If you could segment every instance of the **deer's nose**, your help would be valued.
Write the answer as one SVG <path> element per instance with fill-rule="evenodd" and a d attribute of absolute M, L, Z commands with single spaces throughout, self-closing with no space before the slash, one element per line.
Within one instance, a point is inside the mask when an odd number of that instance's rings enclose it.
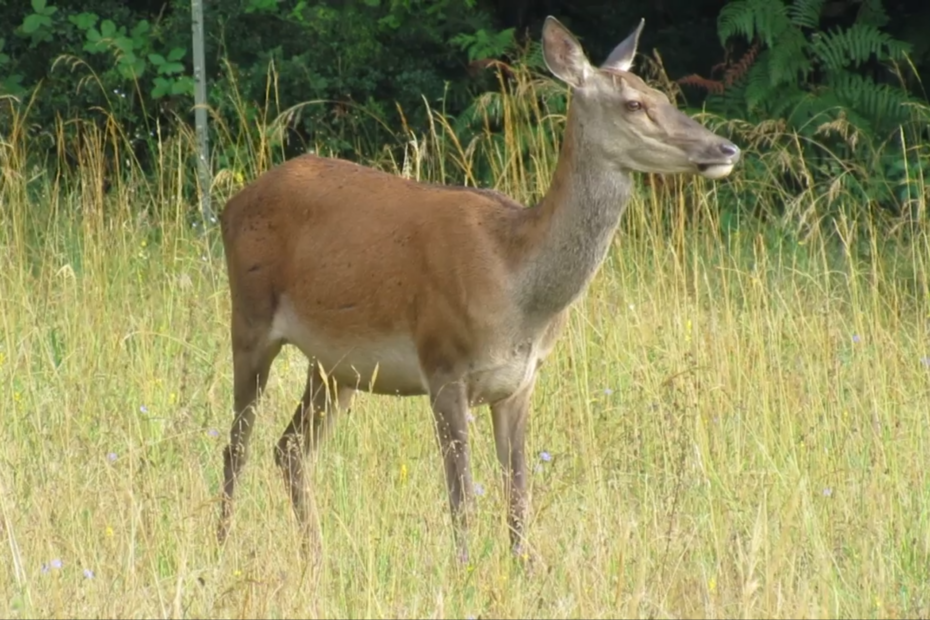
<path fill-rule="evenodd" d="M 740 149 L 735 144 L 728 142 L 723 142 L 719 147 L 719 151 L 725 156 L 729 158 L 733 158 L 737 157 L 740 153 Z"/>

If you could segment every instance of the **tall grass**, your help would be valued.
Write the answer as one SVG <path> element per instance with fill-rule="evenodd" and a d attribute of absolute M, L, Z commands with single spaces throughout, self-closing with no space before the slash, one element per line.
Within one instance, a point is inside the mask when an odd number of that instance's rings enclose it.
<path fill-rule="evenodd" d="M 542 372 L 531 421 L 532 503 L 529 534 L 544 564 L 526 573 L 509 556 L 489 418 L 479 409 L 473 425 L 475 479 L 482 485 L 470 566 L 460 570 L 454 562 L 445 488 L 426 400 L 362 396 L 317 457 L 312 480 L 322 520 L 325 555 L 320 573 L 308 572 L 298 557 L 294 519 L 271 450 L 302 390 L 307 361 L 288 348 L 273 369 L 238 497 L 236 523 L 225 549 L 214 543 L 223 444 L 231 421 L 231 365 L 226 274 L 215 230 L 195 220 L 193 138 L 185 131 L 158 137 L 155 160 L 146 168 L 132 157 L 128 139 L 111 119 L 57 127 L 58 159 L 34 165 L 26 113 L 13 111 L 14 124 L 0 139 L 0 253 L 0 405 L 0 531 L 4 540 L 0 577 L 0 609 L 14 617 L 697 617 L 926 617 L 930 612 L 930 338 L 930 238 L 924 220 L 879 223 L 848 192 L 840 176 L 828 197 L 813 186 L 789 194 L 778 177 L 785 167 L 806 165 L 770 127 L 707 119 L 734 133 L 755 161 L 772 167 L 771 182 L 736 171 L 729 181 L 642 178 L 607 260 Z M 487 129 L 466 142 L 440 111 L 426 136 L 401 129 L 407 156 L 371 152 L 364 161 L 424 181 L 477 183 L 485 169 L 498 188 L 529 204 L 545 192 L 555 162 L 564 116 L 549 98 L 558 87 L 520 71 L 481 109 Z M 242 114 L 240 126 L 219 125 L 217 149 L 231 154 L 211 188 L 217 204 L 276 160 L 276 123 L 270 113 L 258 128 Z M 772 202 L 779 219 L 728 225 L 722 198 L 748 189 Z M 922 180 L 915 204 L 925 214 L 927 190 Z"/>

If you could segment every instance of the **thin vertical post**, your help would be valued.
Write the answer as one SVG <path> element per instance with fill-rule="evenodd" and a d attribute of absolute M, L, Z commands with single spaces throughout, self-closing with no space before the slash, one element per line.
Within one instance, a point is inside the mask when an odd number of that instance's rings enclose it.
<path fill-rule="evenodd" d="M 195 124 L 197 144 L 198 169 L 201 191 L 201 209 L 204 227 L 214 221 L 211 205 L 210 194 L 212 179 L 210 164 L 208 131 L 204 42 L 203 15 L 203 0 L 192 0 L 193 60 L 194 67 L 195 99 Z"/>

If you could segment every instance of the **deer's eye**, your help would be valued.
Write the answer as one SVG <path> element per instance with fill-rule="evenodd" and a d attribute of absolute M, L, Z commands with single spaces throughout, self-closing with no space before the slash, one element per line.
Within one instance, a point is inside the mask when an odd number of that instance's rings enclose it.
<path fill-rule="evenodd" d="M 642 103 L 636 100 L 627 101 L 625 105 L 628 111 L 634 112 L 638 111 L 642 109 Z"/>

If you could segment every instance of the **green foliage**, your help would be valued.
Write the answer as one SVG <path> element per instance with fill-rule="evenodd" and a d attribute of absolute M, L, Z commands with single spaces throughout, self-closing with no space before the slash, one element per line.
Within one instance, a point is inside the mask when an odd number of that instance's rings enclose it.
<path fill-rule="evenodd" d="M 514 30 L 497 31 L 490 14 L 473 0 L 353 0 L 337 3 L 326 0 L 212 2 L 204 10 L 209 101 L 221 120 L 230 124 L 242 113 L 252 119 L 289 112 L 287 132 L 276 137 L 292 155 L 313 143 L 323 143 L 331 153 L 346 155 L 359 150 L 375 151 L 393 143 L 393 133 L 385 128 L 407 123 L 423 130 L 427 121 L 422 102 L 445 103 L 455 114 L 470 105 L 474 90 L 491 78 L 490 71 L 471 76 L 467 64 L 498 56 L 512 44 Z M 65 0 L 32 0 L 31 4 L 0 3 L 0 23 L 19 24 L 0 33 L 0 94 L 13 94 L 25 106 L 33 93 L 31 116 L 39 125 L 52 126 L 56 117 L 111 117 L 138 139 L 139 152 L 150 151 L 153 127 L 189 123 L 193 97 L 190 7 L 189 0 L 166 0 L 156 14 L 139 3 L 103 0 L 80 3 Z M 398 109 L 411 109 L 413 116 L 402 118 Z M 58 147 L 50 139 L 45 145 L 50 152 Z M 218 153 L 220 161 L 236 154 Z M 229 98 L 233 91 L 242 99 Z"/>
<path fill-rule="evenodd" d="M 861 200 L 899 208 L 900 187 L 881 173 L 900 169 L 900 163 L 878 155 L 882 143 L 904 141 L 895 152 L 906 152 L 906 145 L 919 141 L 926 126 L 925 108 L 914 105 L 920 101 L 909 93 L 897 67 L 907 63 L 912 46 L 879 29 L 889 21 L 881 0 L 863 1 L 851 24 L 821 29 L 824 0 L 731 0 L 718 15 L 718 36 L 725 45 L 738 41 L 747 46 L 741 58 L 730 64 L 719 91 L 708 96 L 706 106 L 718 113 L 758 123 L 766 120 L 783 121 L 780 132 L 796 133 L 802 139 L 801 148 L 811 167 L 805 174 L 809 182 L 831 183 L 839 172 L 833 164 L 837 158 L 871 163 L 870 175 L 859 184 Z"/>
<path fill-rule="evenodd" d="M 489 32 L 484 29 L 480 29 L 473 34 L 461 33 L 451 38 L 449 42 L 467 51 L 469 61 L 497 57 L 508 51 L 513 41 L 514 28 L 510 28 L 497 33 Z"/>
<path fill-rule="evenodd" d="M 904 60 L 910 49 L 910 45 L 879 30 L 878 25 L 887 19 L 880 1 L 872 0 L 851 27 L 817 31 L 823 0 L 795 0 L 788 6 L 784 0 L 733 0 L 721 10 L 718 20 L 720 40 L 725 43 L 733 37 L 741 37 L 750 43 L 759 41 L 764 49 L 742 78 L 735 83 L 726 97 L 709 101 L 709 105 L 720 104 L 723 112 L 742 115 L 749 119 L 787 118 L 793 127 L 802 128 L 814 119 L 824 122 L 851 115 L 861 120 L 867 133 L 886 136 L 911 118 L 907 104 L 913 101 L 907 91 L 899 85 L 885 83 L 856 70 L 873 61 L 879 65 Z M 816 81 L 810 80 L 813 73 L 819 75 Z"/>

